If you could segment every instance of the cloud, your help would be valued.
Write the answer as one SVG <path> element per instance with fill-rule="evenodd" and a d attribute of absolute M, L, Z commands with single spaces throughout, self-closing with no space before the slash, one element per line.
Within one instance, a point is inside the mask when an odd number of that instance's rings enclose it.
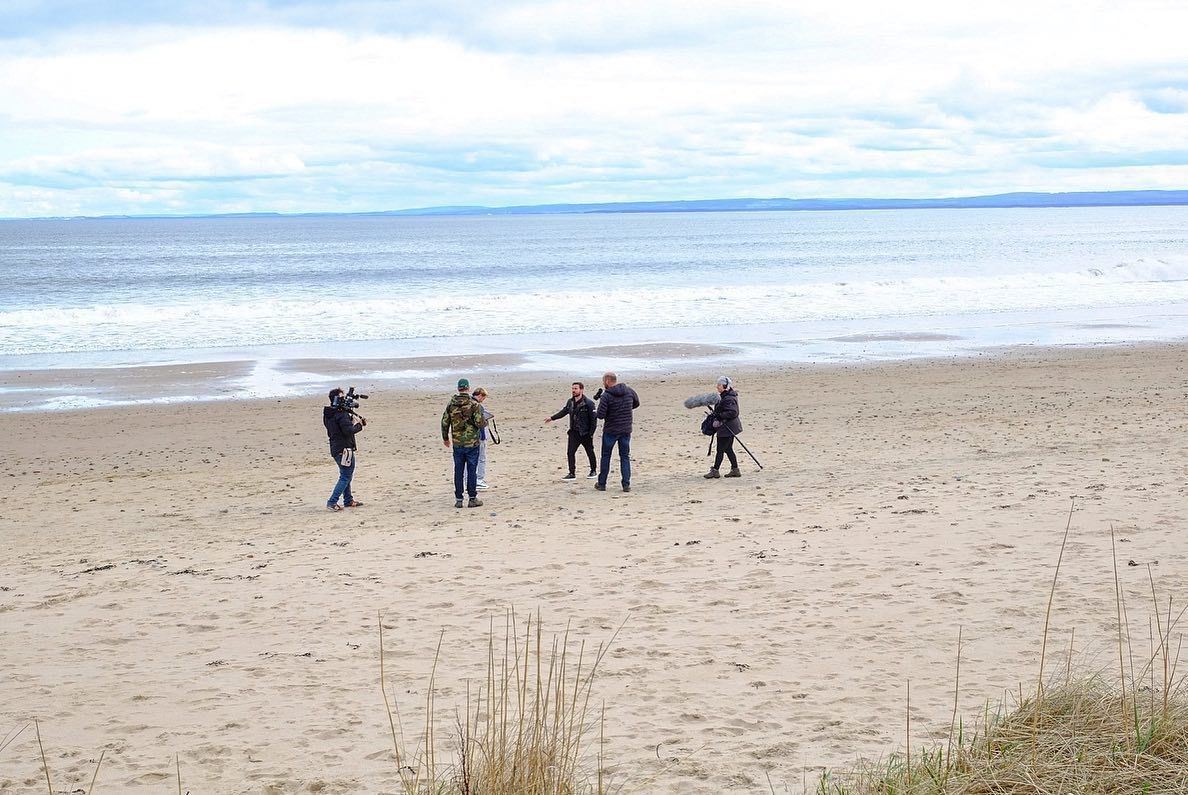
<path fill-rule="evenodd" d="M 70 212 L 170 211 L 387 209 L 412 205 L 805 195 L 929 196 L 1039 189 L 1166 187 L 1188 151 L 1188 79 L 1179 31 L 1188 28 L 1188 7 L 1159 2 L 1056 4 L 1008 2 L 976 6 L 935 2 L 880 3 L 678 2 L 580 4 L 558 0 L 433 5 L 405 2 L 102 3 L 17 1 L 0 10 L 0 27 L 13 33 L 0 43 L 0 155 L 0 214 L 41 214 L 48 203 Z"/>

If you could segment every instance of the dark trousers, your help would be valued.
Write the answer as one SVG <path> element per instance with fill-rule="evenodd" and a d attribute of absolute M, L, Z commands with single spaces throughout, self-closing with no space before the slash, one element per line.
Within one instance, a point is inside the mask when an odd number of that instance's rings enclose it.
<path fill-rule="evenodd" d="M 576 471 L 576 452 L 580 446 L 585 449 L 589 462 L 589 466 L 591 473 L 598 468 L 593 445 L 593 435 L 581 436 L 571 429 L 568 433 L 567 456 L 569 474 L 573 475 Z"/>
<path fill-rule="evenodd" d="M 477 495 L 477 467 L 480 450 L 480 446 L 476 445 L 472 447 L 453 446 L 455 498 L 460 501 L 463 497 L 463 475 L 465 472 L 466 484 L 466 491 L 471 499 L 475 499 Z"/>
<path fill-rule="evenodd" d="M 733 448 L 735 439 L 734 434 L 726 436 L 718 436 L 717 441 L 718 447 L 713 468 L 718 469 L 722 462 L 724 456 L 728 457 L 732 467 L 737 470 L 738 466 L 737 458 Z"/>
<path fill-rule="evenodd" d="M 611 455 L 616 444 L 618 445 L 620 464 L 621 481 L 624 486 L 630 485 L 631 468 L 630 463 L 630 434 L 615 435 L 604 432 L 602 436 L 601 459 L 598 480 L 599 486 L 605 486 L 609 475 Z"/>

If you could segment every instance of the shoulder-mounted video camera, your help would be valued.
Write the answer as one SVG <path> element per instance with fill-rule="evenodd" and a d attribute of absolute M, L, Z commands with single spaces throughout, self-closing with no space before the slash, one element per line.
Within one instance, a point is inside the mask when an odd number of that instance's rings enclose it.
<path fill-rule="evenodd" d="M 332 405 L 337 410 L 343 410 L 352 411 L 360 406 L 359 400 L 367 400 L 369 395 L 355 392 L 355 388 L 352 386 L 344 393 L 340 393 L 336 396 Z"/>

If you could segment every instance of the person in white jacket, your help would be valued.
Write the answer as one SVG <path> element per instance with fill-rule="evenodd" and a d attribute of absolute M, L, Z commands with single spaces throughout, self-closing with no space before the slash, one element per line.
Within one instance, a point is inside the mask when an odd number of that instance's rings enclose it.
<path fill-rule="evenodd" d="M 488 432 L 485 426 L 480 432 L 480 450 L 477 468 L 477 489 L 485 490 L 490 487 L 486 481 Z M 485 405 L 488 394 L 484 387 L 477 387 L 473 393 L 473 397 L 480 405 L 484 423 L 488 423 L 495 416 Z"/>

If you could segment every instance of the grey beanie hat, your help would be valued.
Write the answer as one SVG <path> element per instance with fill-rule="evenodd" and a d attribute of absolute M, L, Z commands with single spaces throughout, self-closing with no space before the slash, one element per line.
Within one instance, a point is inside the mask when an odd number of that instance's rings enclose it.
<path fill-rule="evenodd" d="M 731 387 L 733 382 L 731 378 L 727 376 L 722 376 L 717 379 L 717 384 L 724 387 L 729 388 Z"/>

